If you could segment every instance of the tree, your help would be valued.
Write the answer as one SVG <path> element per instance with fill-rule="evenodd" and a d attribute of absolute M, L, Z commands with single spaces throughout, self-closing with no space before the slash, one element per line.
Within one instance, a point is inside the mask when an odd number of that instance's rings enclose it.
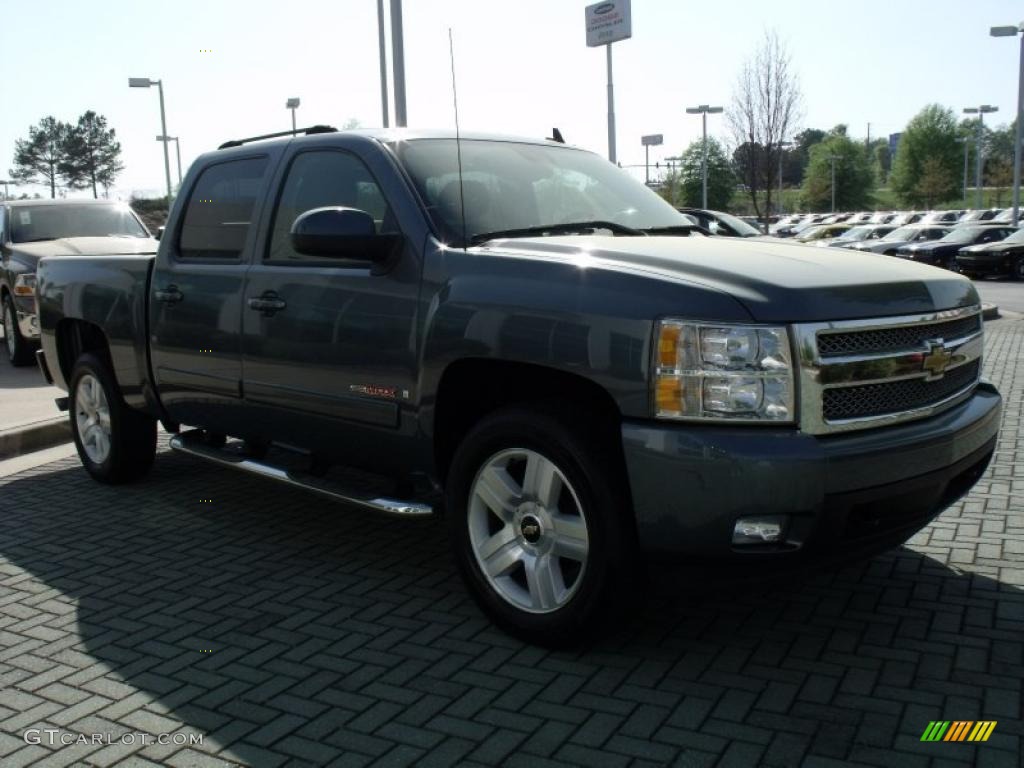
<path fill-rule="evenodd" d="M 832 210 L 832 157 L 835 157 L 835 200 L 836 210 L 863 210 L 871 205 L 875 179 L 873 161 L 862 142 L 851 139 L 843 133 L 833 132 L 825 140 L 810 147 L 810 158 L 805 175 L 802 193 L 803 203 L 808 209 L 815 211 Z"/>
<path fill-rule="evenodd" d="M 1009 161 L 998 159 L 988 163 L 987 185 L 994 188 L 994 197 L 993 204 L 997 207 L 1002 206 L 1004 195 L 1012 185 L 1013 173 L 1013 165 L 1012 160 Z"/>
<path fill-rule="evenodd" d="M 790 55 L 775 31 L 766 31 L 760 47 L 744 64 L 737 81 L 732 105 L 727 111 L 727 117 L 736 146 L 760 147 L 760 151 L 746 151 L 741 153 L 739 166 L 740 178 L 747 188 L 756 216 L 762 216 L 757 193 L 764 191 L 765 215 L 771 211 L 772 192 L 777 175 L 781 142 L 790 134 L 799 116 L 801 96 L 797 75 L 792 70 Z"/>
<path fill-rule="evenodd" d="M 68 131 L 64 157 L 59 164 L 59 172 L 67 178 L 69 185 L 76 189 L 85 189 L 91 186 L 95 198 L 98 197 L 97 184 L 108 188 L 123 168 L 120 158 L 121 147 L 116 138 L 114 129 L 108 129 L 106 118 L 90 110 L 79 117 L 77 124 Z"/>
<path fill-rule="evenodd" d="M 62 175 L 59 166 L 65 154 L 65 146 L 68 138 L 69 126 L 53 117 L 49 116 L 42 119 L 37 126 L 30 127 L 28 139 L 18 139 L 15 144 L 14 167 L 8 171 L 10 175 L 17 183 L 29 184 L 38 183 L 49 184 L 52 198 L 56 198 L 57 178 Z"/>
<path fill-rule="evenodd" d="M 722 145 L 715 138 L 708 137 L 707 144 L 708 207 L 715 210 L 726 210 L 729 206 L 736 185 L 736 181 L 731 162 Z M 679 172 L 678 189 L 681 195 L 683 205 L 694 207 L 702 207 L 702 164 L 703 148 L 701 139 L 691 143 L 683 153 Z"/>
<path fill-rule="evenodd" d="M 946 199 L 952 178 L 950 171 L 937 157 L 929 156 L 923 161 L 919 180 L 917 186 L 917 192 L 918 198 L 924 201 L 926 208 L 930 208 L 934 205 Z"/>
<path fill-rule="evenodd" d="M 940 191 L 930 188 L 930 199 L 938 201 L 956 199 L 960 196 L 957 180 L 962 161 L 962 148 L 956 141 L 960 133 L 954 113 L 949 109 L 937 104 L 931 104 L 922 109 L 908 124 L 900 138 L 890 177 L 890 186 L 901 201 L 908 206 L 918 206 L 925 203 L 921 183 L 926 160 L 933 158 L 948 173 L 944 176 L 948 181 L 946 188 Z M 935 177 L 937 170 L 933 168 L 931 176 Z"/>

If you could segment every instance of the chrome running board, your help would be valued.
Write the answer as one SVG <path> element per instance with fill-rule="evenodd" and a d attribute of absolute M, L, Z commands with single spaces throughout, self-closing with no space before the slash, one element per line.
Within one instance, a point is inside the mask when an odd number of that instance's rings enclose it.
<path fill-rule="evenodd" d="M 242 471 L 309 491 L 336 501 L 379 512 L 402 517 L 425 517 L 433 514 L 433 507 L 426 503 L 379 497 L 370 497 L 351 492 L 334 483 L 259 461 L 201 442 L 198 431 L 192 431 L 173 436 L 170 440 L 170 447 L 174 450 Z"/>

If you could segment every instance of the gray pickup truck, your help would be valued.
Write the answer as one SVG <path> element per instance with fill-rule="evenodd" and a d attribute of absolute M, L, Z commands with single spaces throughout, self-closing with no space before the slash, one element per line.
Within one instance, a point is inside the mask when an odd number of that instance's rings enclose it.
<path fill-rule="evenodd" d="M 153 463 L 159 420 L 177 450 L 370 509 L 409 517 L 444 513 L 460 570 L 479 604 L 497 624 L 531 640 L 555 644 L 581 638 L 643 594 L 646 566 L 654 561 L 759 573 L 780 566 L 833 562 L 897 546 L 966 492 L 983 473 L 995 448 L 1001 397 L 981 376 L 983 333 L 978 295 L 969 280 L 944 270 L 871 254 L 829 253 L 799 245 L 711 237 L 626 173 L 591 153 L 552 141 L 432 132 L 340 132 L 318 127 L 293 138 L 232 141 L 195 161 L 175 201 L 156 257 L 65 257 L 40 261 L 37 290 L 44 375 L 63 389 L 81 461 L 98 481 L 138 480 Z"/>

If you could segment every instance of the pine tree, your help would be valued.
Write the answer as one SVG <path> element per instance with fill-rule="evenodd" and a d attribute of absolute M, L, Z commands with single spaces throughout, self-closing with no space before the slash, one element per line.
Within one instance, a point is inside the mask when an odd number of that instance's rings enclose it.
<path fill-rule="evenodd" d="M 94 197 L 98 197 L 98 186 L 109 187 L 123 168 L 120 158 L 121 146 L 116 139 L 115 130 L 108 128 L 106 118 L 90 110 L 80 116 L 76 125 L 69 130 L 65 156 L 60 165 L 60 171 L 68 180 L 70 186 L 77 189 L 85 189 L 91 186 Z"/>
<path fill-rule="evenodd" d="M 52 199 L 56 197 L 57 178 L 64 175 L 60 167 L 65 156 L 70 126 L 51 116 L 42 119 L 37 126 L 30 127 L 28 139 L 18 139 L 15 145 L 14 166 L 9 172 L 12 178 L 21 184 L 40 183 L 49 184 Z"/>

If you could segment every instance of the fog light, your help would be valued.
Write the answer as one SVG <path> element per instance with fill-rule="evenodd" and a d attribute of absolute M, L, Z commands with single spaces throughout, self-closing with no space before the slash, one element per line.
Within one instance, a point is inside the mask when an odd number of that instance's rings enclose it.
<path fill-rule="evenodd" d="M 736 522 L 732 540 L 733 544 L 753 544 L 774 543 L 782 540 L 787 516 L 779 516 L 765 516 L 741 518 Z"/>

